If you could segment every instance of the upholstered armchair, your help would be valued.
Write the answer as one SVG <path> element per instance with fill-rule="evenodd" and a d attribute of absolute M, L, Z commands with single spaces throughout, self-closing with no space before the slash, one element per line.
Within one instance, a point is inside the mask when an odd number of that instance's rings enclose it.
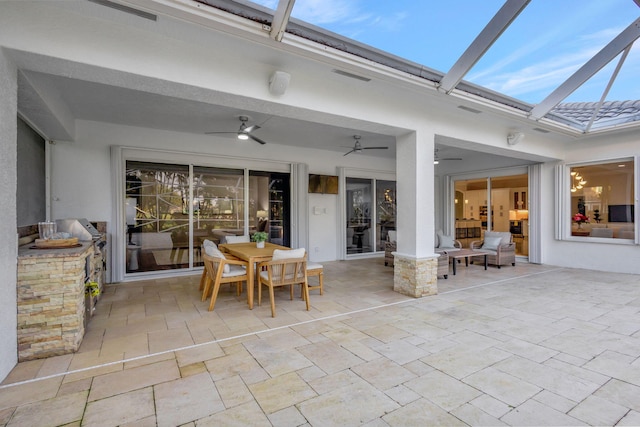
<path fill-rule="evenodd" d="M 495 265 L 499 268 L 503 265 L 511 264 L 511 265 L 515 266 L 515 244 L 512 239 L 512 234 L 509 232 L 484 232 L 484 240 L 471 242 L 470 249 L 477 250 L 487 253 L 487 264 Z M 483 257 L 474 257 L 473 261 L 483 261 Z"/>

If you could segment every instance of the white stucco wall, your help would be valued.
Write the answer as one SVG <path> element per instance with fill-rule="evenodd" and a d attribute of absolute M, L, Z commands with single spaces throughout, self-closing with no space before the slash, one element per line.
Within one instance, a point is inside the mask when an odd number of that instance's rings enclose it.
<path fill-rule="evenodd" d="M 16 280 L 17 246 L 16 186 L 17 168 L 17 74 L 16 67 L 6 57 L 4 53 L 0 48 L 0 186 L 2 198 L 0 205 L 0 234 L 2 242 L 0 246 L 0 379 L 4 378 L 17 362 L 17 339 Z"/>

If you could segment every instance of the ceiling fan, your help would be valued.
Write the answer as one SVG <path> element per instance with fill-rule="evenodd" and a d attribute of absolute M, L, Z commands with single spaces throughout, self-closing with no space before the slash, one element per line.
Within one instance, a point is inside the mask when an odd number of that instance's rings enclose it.
<path fill-rule="evenodd" d="M 246 140 L 251 139 L 261 144 L 266 144 L 266 142 L 257 137 L 251 133 L 261 127 L 257 125 L 247 126 L 248 116 L 238 116 L 241 123 L 239 130 L 235 132 L 207 132 L 204 134 L 236 134 L 238 139 L 242 140 Z"/>
<path fill-rule="evenodd" d="M 464 160 L 461 158 L 439 158 L 438 153 L 438 149 L 436 148 L 434 152 L 434 165 L 440 164 L 438 163 L 441 161 L 460 160 Z"/>
<path fill-rule="evenodd" d="M 350 151 L 343 155 L 345 156 L 352 153 L 360 153 L 364 150 L 373 149 L 388 149 L 388 147 L 362 147 L 361 143 L 360 142 L 361 136 L 359 135 L 354 135 L 353 137 L 355 141 L 354 145 Z"/>

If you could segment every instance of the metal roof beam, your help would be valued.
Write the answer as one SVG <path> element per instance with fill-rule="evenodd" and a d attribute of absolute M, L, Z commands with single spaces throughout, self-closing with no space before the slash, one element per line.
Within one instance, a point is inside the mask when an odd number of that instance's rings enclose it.
<path fill-rule="evenodd" d="M 443 92 L 449 93 L 453 90 L 469 71 L 486 52 L 527 5 L 531 0 L 508 0 L 494 16 L 443 78 L 440 83 L 440 87 Z"/>
<path fill-rule="evenodd" d="M 277 41 L 281 41 L 286 29 L 295 1 L 296 0 L 279 0 L 272 24 L 270 33 L 270 37 Z"/>
<path fill-rule="evenodd" d="M 611 61 L 619 54 L 629 46 L 635 42 L 640 36 L 640 18 L 638 18 L 607 45 L 594 56 L 541 102 L 533 108 L 530 114 L 530 119 L 539 120 L 548 113 L 558 104 L 583 84 Z"/>

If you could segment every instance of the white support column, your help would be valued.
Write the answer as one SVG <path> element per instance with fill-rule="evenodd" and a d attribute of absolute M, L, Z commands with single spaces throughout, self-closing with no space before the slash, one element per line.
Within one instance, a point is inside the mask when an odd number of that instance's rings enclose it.
<path fill-rule="evenodd" d="M 397 138 L 396 168 L 398 201 L 397 238 L 398 245 L 394 261 L 394 290 L 402 294 L 418 297 L 437 294 L 437 261 L 438 255 L 434 253 L 435 230 L 434 187 L 434 132 L 429 129 L 421 129 L 416 132 Z"/>
<path fill-rule="evenodd" d="M 3 202 L 0 206 L 0 214 L 3 219 L 0 223 L 0 233 L 2 240 L 0 247 L 0 381 L 5 378 L 17 362 L 17 336 L 16 293 L 18 244 L 16 202 L 17 174 L 17 68 L 0 48 L 0 190 Z"/>

